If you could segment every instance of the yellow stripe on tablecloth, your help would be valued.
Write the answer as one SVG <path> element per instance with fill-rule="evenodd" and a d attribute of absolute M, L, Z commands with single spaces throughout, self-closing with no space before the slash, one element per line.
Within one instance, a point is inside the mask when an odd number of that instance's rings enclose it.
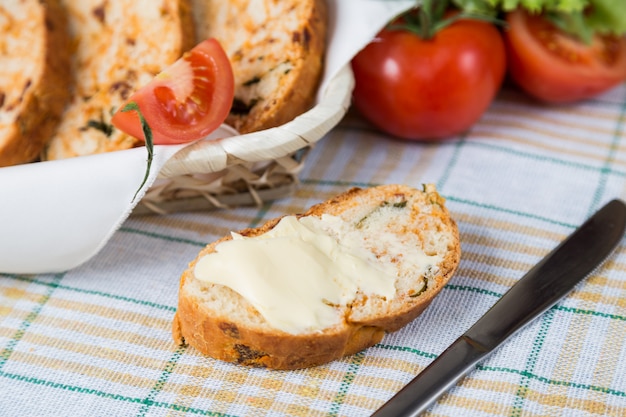
<path fill-rule="evenodd" d="M 550 385 L 546 393 L 529 388 L 525 388 L 524 397 L 526 401 L 533 402 L 553 409 L 549 410 L 544 409 L 541 413 L 531 413 L 527 407 L 520 415 L 526 417 L 552 415 L 564 415 L 565 410 L 576 410 L 608 416 L 623 416 L 626 408 L 613 408 L 604 401 L 590 399 L 574 398 L 566 394 L 570 388 L 564 385 Z M 471 410 L 478 410 L 496 415 L 512 415 L 510 403 L 486 400 L 460 396 L 451 391 L 442 396 L 438 401 L 443 405 Z M 485 380 L 468 377 L 461 380 L 458 385 L 463 387 L 486 391 L 490 391 L 514 395 L 520 387 L 516 384 L 495 380 Z M 425 416 L 433 416 L 438 414 L 425 413 Z"/>
<path fill-rule="evenodd" d="M 519 108 L 513 109 L 500 106 L 495 106 L 486 119 L 481 120 L 481 124 L 509 129 L 511 127 L 530 131 L 545 136 L 580 144 L 595 146 L 602 145 L 598 141 L 556 133 L 550 127 L 556 129 L 566 127 L 571 130 L 575 130 L 579 132 L 588 132 L 601 135 L 613 136 L 615 132 L 615 118 L 606 118 L 606 120 L 612 122 L 605 126 L 593 126 L 587 121 L 596 117 L 586 114 L 580 115 L 574 119 L 571 118 L 565 119 L 556 116 L 562 116 L 563 113 L 552 113 L 555 116 L 550 117 L 547 113 L 529 112 Z M 526 121 L 539 122 L 543 123 L 543 128 L 536 125 L 529 125 Z M 496 119 L 497 116 L 510 116 L 514 119 Z M 586 119 L 586 122 L 580 122 L 581 119 Z"/>
<path fill-rule="evenodd" d="M 557 242 L 565 238 L 565 235 L 553 232 L 544 228 L 530 226 L 509 221 L 495 219 L 492 217 L 472 215 L 460 212 L 452 211 L 452 217 L 459 223 L 465 223 L 484 230 L 497 230 L 504 236 L 508 232 L 512 232 L 540 238 Z M 516 245 L 516 242 L 508 242 L 507 245 Z"/>
<path fill-rule="evenodd" d="M 97 304 L 80 301 L 71 300 L 66 298 L 53 297 L 47 302 L 47 306 L 62 309 L 93 315 L 104 318 L 113 319 L 119 322 L 138 324 L 149 328 L 162 329 L 169 329 L 171 326 L 171 318 L 166 319 L 131 311 L 125 309 L 112 307 L 101 304 Z M 172 319 L 174 313 L 172 312 Z"/>
<path fill-rule="evenodd" d="M 168 361 L 165 359 L 161 360 L 144 355 L 133 353 L 126 350 L 121 350 L 82 342 L 75 340 L 71 341 L 47 335 L 36 333 L 31 330 L 25 333 L 20 341 L 34 345 L 33 352 L 37 352 L 39 347 L 52 348 L 62 350 L 76 354 L 84 355 L 94 359 L 102 359 L 115 362 L 119 364 L 149 369 L 162 369 Z M 168 343 L 164 342 L 162 347 L 170 352 L 174 347 Z M 5 330 L 0 328 L 0 333 L 4 336 Z M 12 355 L 11 359 L 14 359 Z"/>
<path fill-rule="evenodd" d="M 136 345 L 145 346 L 153 348 L 159 348 L 169 341 L 155 337 L 147 336 L 141 333 L 132 332 L 128 329 L 115 329 L 107 327 L 59 317 L 54 317 L 44 314 L 40 314 L 36 319 L 34 323 L 40 326 L 46 326 L 53 328 L 71 330 L 76 332 L 80 332 L 82 336 L 95 336 L 120 341 L 124 341 L 132 345 Z M 173 345 L 173 341 L 170 343 Z"/>
<path fill-rule="evenodd" d="M 470 139 L 483 137 L 492 139 L 507 140 L 511 142 L 522 144 L 562 155 L 574 156 L 601 162 L 606 162 L 606 154 L 594 155 L 582 150 L 576 151 L 567 146 L 567 142 L 562 146 L 550 145 L 540 139 L 535 140 L 529 135 L 525 135 L 521 132 L 518 136 L 510 133 L 495 132 L 483 129 L 479 126 L 468 133 Z M 626 166 L 626 160 L 622 159 L 613 159 L 611 162 L 612 165 Z M 606 147 L 608 153 L 610 144 L 607 143 Z"/>
<path fill-rule="evenodd" d="M 595 292 L 602 289 L 602 284 L 598 284 L 592 280 L 592 283 L 588 282 L 583 285 L 580 290 L 575 290 L 569 293 L 566 297 L 576 300 L 586 301 L 595 305 L 601 304 L 610 306 L 614 305 L 622 309 L 626 308 L 626 298 L 622 295 L 616 294 L 615 296 Z M 521 277 L 506 279 L 499 274 L 489 273 L 481 270 L 460 266 L 455 275 L 504 286 L 508 289 L 516 283 Z M 625 283 L 622 281 L 613 281 L 606 278 L 597 278 L 605 282 L 610 283 L 610 287 L 623 289 Z M 470 254 L 466 252 L 463 258 L 468 260 L 475 256 L 477 262 L 482 261 L 484 262 L 487 258 L 479 254 Z M 454 276 L 449 284 L 453 286 L 456 282 Z M 524 272 L 528 269 L 520 269 L 519 272 Z M 593 306 L 588 306 L 587 309 L 593 309 Z M 596 275 L 592 275 L 589 279 L 593 279 Z"/>
<path fill-rule="evenodd" d="M 324 382 L 330 380 L 340 381 L 345 373 L 324 366 L 297 371 L 283 372 L 270 370 L 251 375 L 249 367 L 234 365 L 225 365 L 212 359 L 204 357 L 192 349 L 188 349 L 186 356 L 197 360 L 195 364 L 183 363 L 178 363 L 174 371 L 178 375 L 185 375 L 190 377 L 185 383 L 180 384 L 168 382 L 163 385 L 163 391 L 175 393 L 176 397 L 173 402 L 177 407 L 193 407 L 196 399 L 211 399 L 215 401 L 210 410 L 214 412 L 223 412 L 234 403 L 244 403 L 259 408 L 278 410 L 296 415 L 313 415 L 311 410 L 306 404 L 311 401 L 322 401 L 331 402 L 337 392 L 324 389 Z M 299 397 L 292 403 L 280 401 L 276 396 L 282 392 L 289 392 Z M 260 388 L 258 395 L 238 393 L 238 389 L 243 386 Z M 301 383 L 290 381 L 285 378 L 294 374 L 301 374 Z M 205 382 L 208 378 L 221 381 L 224 385 L 215 387 L 210 383 Z"/>
<path fill-rule="evenodd" d="M 530 118 L 544 114 L 566 115 L 581 119 L 599 119 L 614 123 L 617 121 L 622 113 L 622 107 L 621 103 L 614 103 L 613 105 L 601 106 L 590 106 L 583 103 L 579 106 L 564 105 L 538 106 L 536 102 L 528 100 L 511 90 L 503 90 L 498 99 L 490 109 L 489 113 L 498 111 L 498 109 L 504 107 L 508 108 L 512 107 L 518 109 L 520 116 Z"/>
<path fill-rule="evenodd" d="M 517 253 L 535 256 L 544 256 L 547 249 L 520 243 L 518 241 L 512 242 L 508 240 L 497 239 L 492 236 L 488 236 L 466 232 L 462 232 L 461 235 L 463 244 L 466 245 L 470 244 L 477 245 L 488 248 L 492 248 L 505 249 L 513 253 Z"/>
<path fill-rule="evenodd" d="M 457 281 L 454 276 L 460 277 L 460 276 L 473 279 L 477 281 L 492 283 L 503 286 L 509 288 L 519 280 L 511 278 L 509 279 L 504 278 L 499 274 L 489 273 L 482 270 L 471 268 L 462 267 L 460 266 L 457 270 L 455 274 L 449 282 L 448 285 L 455 285 Z"/>
<path fill-rule="evenodd" d="M 605 335 L 607 335 L 606 341 L 602 345 L 602 353 L 597 362 L 593 376 L 594 383 L 600 386 L 612 386 L 614 377 L 615 358 L 619 358 L 626 344 L 626 336 L 625 327 L 624 322 L 610 321 Z M 622 388 L 626 391 L 626 386 Z"/>
<path fill-rule="evenodd" d="M 626 407 L 614 407 L 609 405 L 603 401 L 588 399 L 576 398 L 566 393 L 568 387 L 556 387 L 560 389 L 555 389 L 547 393 L 542 393 L 532 389 L 528 389 L 525 396 L 526 400 L 540 404 L 546 407 L 553 408 L 542 415 L 566 415 L 564 410 L 574 410 L 583 411 L 589 414 L 601 415 L 607 417 L 612 416 L 616 417 L 626 415 Z M 527 411 L 525 410 L 521 415 L 527 416 Z M 561 392 L 561 394 L 556 394 L 555 391 Z"/>
<path fill-rule="evenodd" d="M 76 362 L 67 360 L 63 360 L 28 352 L 15 350 L 12 353 L 9 360 L 14 363 L 22 363 L 42 369 L 67 372 L 79 375 L 111 382 L 127 386 L 136 387 L 148 390 L 153 387 L 158 378 L 158 374 L 155 378 L 147 378 L 133 373 L 127 372 L 116 371 L 106 367 L 97 366 L 82 362 Z M 164 368 L 167 361 L 165 359 L 162 363 Z M 40 376 L 46 374 L 46 372 L 39 372 Z"/>
<path fill-rule="evenodd" d="M 133 219 L 144 224 L 151 224 L 176 230 L 192 231 L 200 235 L 208 235 L 206 234 L 221 236 L 228 234 L 231 230 L 229 228 L 211 223 L 202 222 L 187 220 L 180 218 L 155 215 L 149 215 Z M 241 222 L 245 224 L 243 216 L 241 216 L 242 220 Z"/>

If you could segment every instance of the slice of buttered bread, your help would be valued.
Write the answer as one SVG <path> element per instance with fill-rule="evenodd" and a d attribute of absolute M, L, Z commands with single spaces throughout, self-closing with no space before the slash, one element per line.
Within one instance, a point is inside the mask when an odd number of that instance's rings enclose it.
<path fill-rule="evenodd" d="M 326 202 L 313 206 L 305 214 L 286 216 L 272 220 L 257 228 L 243 230 L 225 237 L 205 247 L 181 276 L 178 309 L 173 321 L 173 336 L 176 343 L 190 345 L 202 353 L 217 359 L 252 366 L 279 369 L 293 369 L 319 365 L 359 351 L 378 343 L 386 332 L 396 331 L 411 321 L 425 309 L 455 272 L 460 259 L 460 247 L 457 227 L 433 185 L 426 185 L 420 190 L 402 185 L 385 185 L 366 189 L 352 189 Z"/>
<path fill-rule="evenodd" d="M 247 133 L 281 125 L 292 120 L 313 105 L 322 72 L 326 46 L 327 14 L 326 0 L 192 0 L 197 37 L 201 39 L 214 37 L 220 41 L 231 61 L 235 79 L 235 100 L 227 121 L 241 133 Z"/>
<path fill-rule="evenodd" d="M 3 0 L 0 4 L 0 167 L 30 162 L 36 159 L 45 145 L 50 139 L 59 122 L 65 105 L 70 97 L 67 86 L 70 82 L 70 49 L 69 38 L 66 28 L 65 14 L 58 0 Z"/>
<path fill-rule="evenodd" d="M 63 116 L 63 120 L 55 136 L 45 151 L 43 159 L 59 159 L 131 148 L 138 143 L 136 139 L 112 127 L 110 121 L 113 112 L 139 87 L 148 83 L 156 74 L 175 61 L 196 43 L 189 0 L 125 0 L 113 1 L 91 0 L 62 0 L 67 11 L 69 27 L 74 47 L 72 65 L 76 82 L 74 86 L 72 101 Z"/>

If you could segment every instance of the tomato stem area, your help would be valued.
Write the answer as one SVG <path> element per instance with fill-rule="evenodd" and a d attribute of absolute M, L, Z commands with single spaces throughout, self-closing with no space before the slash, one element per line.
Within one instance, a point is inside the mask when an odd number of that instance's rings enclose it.
<path fill-rule="evenodd" d="M 153 136 L 151 128 L 145 119 L 137 103 L 130 101 L 120 111 L 122 112 L 135 111 L 137 114 L 140 121 L 148 155 L 146 169 L 143 180 L 136 191 L 131 201 L 134 201 L 142 187 L 145 185 L 149 176 L 154 154 Z"/>
<path fill-rule="evenodd" d="M 414 8 L 406 12 L 401 15 L 387 26 L 387 30 L 404 30 L 409 31 L 415 34 L 423 40 L 428 40 L 434 38 L 438 32 L 460 20 L 465 19 L 484 21 L 502 26 L 506 23 L 490 14 L 469 11 L 459 10 L 451 8 L 449 0 L 423 0 L 420 6 Z"/>

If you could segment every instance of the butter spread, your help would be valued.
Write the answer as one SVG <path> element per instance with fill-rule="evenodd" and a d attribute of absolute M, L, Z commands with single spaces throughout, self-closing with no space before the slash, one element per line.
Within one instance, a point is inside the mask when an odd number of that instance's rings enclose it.
<path fill-rule="evenodd" d="M 284 216 L 272 230 L 255 237 L 246 237 L 233 233 L 233 239 L 217 245 L 214 253 L 203 256 L 196 264 L 194 272 L 197 279 L 226 286 L 234 290 L 250 302 L 273 327 L 295 334 L 320 330 L 340 322 L 342 312 L 335 306 L 343 306 L 354 300 L 359 290 L 366 295 L 378 295 L 390 299 L 395 296 L 395 283 L 398 273 L 397 265 L 379 260 L 367 246 L 364 233 L 356 231 L 354 226 L 338 217 L 325 214 L 320 218 L 313 216 L 297 218 L 293 216 Z M 416 263 L 434 265 L 437 257 L 428 257 L 422 253 L 422 258 Z"/>

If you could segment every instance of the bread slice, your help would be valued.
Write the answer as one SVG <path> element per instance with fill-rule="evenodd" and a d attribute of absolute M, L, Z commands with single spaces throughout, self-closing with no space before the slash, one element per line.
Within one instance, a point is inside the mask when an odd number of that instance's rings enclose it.
<path fill-rule="evenodd" d="M 243 134 L 282 125 L 310 108 L 314 102 L 323 67 L 324 54 L 326 49 L 327 7 L 325 0 L 260 0 L 256 1 L 242 0 L 192 0 L 198 40 L 213 37 L 220 41 L 231 61 L 235 79 L 235 101 L 226 122 Z"/>
<path fill-rule="evenodd" d="M 356 260 L 339 256 L 319 265 L 332 269 L 336 265 L 359 265 L 364 262 L 368 270 L 357 269 L 355 287 L 335 293 L 334 280 L 337 275 L 319 276 L 317 281 L 309 282 L 307 271 L 318 267 L 299 262 L 301 254 L 289 248 L 302 244 L 299 239 L 284 241 L 265 239 L 263 244 L 287 244 L 267 248 L 287 248 L 266 257 L 256 257 L 253 251 L 241 251 L 242 258 L 229 263 L 223 262 L 229 248 L 243 248 L 233 245 L 233 236 L 225 237 L 205 247 L 183 272 L 180 282 L 178 308 L 173 321 L 173 337 L 176 343 L 190 345 L 202 353 L 217 359 L 251 366 L 278 369 L 295 369 L 319 365 L 357 352 L 378 343 L 386 332 L 396 331 L 417 317 L 429 304 L 455 272 L 460 259 L 460 245 L 457 227 L 433 185 L 426 185 L 420 190 L 403 185 L 386 185 L 366 189 L 354 188 L 295 217 L 321 232 L 317 239 L 329 248 L 357 256 Z M 238 241 L 259 241 L 281 225 L 282 219 L 294 220 L 294 216 L 285 216 L 268 222 L 260 227 L 242 230 L 234 236 Z M 231 274 L 238 266 L 251 267 L 251 276 Z M 386 289 L 381 292 L 369 285 L 377 279 Z M 273 281 L 274 275 L 285 274 L 286 280 Z M 256 295 L 269 292 L 270 302 Z M 266 267 L 271 269 L 267 275 L 255 273 Z M 276 262 L 287 270 L 273 269 L 272 262 Z M 374 281 L 358 280 L 371 273 Z M 330 282 L 331 292 L 319 291 Z M 313 321 L 305 322 L 302 317 L 313 317 Z M 275 284 L 261 284 L 259 278 Z M 284 291 L 294 291 L 287 296 L 281 295 Z M 300 307 L 314 305 L 315 310 Z M 335 295 L 346 301 L 336 302 Z"/>
<path fill-rule="evenodd" d="M 5 0 L 0 5 L 0 89 L 0 167 L 30 162 L 36 159 L 45 145 L 50 139 L 60 120 L 61 114 L 69 98 L 67 86 L 71 80 L 70 69 L 70 52 L 69 37 L 66 29 L 65 14 L 58 0 Z"/>
<path fill-rule="evenodd" d="M 59 159 L 131 148 L 139 143 L 136 139 L 112 127 L 110 120 L 113 112 L 139 87 L 147 83 L 164 68 L 172 63 L 196 43 L 189 0 L 126 0 L 112 1 L 92 0 L 63 0 L 68 16 L 69 28 L 73 39 L 74 51 L 72 65 L 76 80 L 70 104 L 63 116 L 63 120 L 56 134 L 45 151 L 43 159 Z"/>

